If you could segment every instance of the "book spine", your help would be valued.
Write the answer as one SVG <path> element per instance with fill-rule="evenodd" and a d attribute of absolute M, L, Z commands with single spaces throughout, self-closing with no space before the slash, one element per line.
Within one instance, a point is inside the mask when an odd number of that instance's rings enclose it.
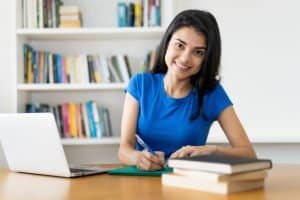
<path fill-rule="evenodd" d="M 96 130 L 96 135 L 99 139 L 100 138 L 104 135 L 103 134 L 101 130 L 100 120 L 97 106 L 95 102 L 92 102 L 92 105 L 93 117 Z"/>
<path fill-rule="evenodd" d="M 94 123 L 93 114 L 93 110 L 92 101 L 88 101 L 87 103 L 86 101 L 86 107 L 89 124 L 90 132 L 90 137 L 92 138 L 96 138 L 97 136 L 96 128 Z"/>
<path fill-rule="evenodd" d="M 81 106 L 82 113 L 83 117 L 84 131 L 84 133 L 85 137 L 89 138 L 91 137 L 90 130 L 89 122 L 88 117 L 86 104 L 84 103 L 82 103 Z"/>
<path fill-rule="evenodd" d="M 134 12 L 135 18 L 134 23 L 135 21 L 135 27 L 141 27 L 142 25 L 142 7 L 141 2 L 137 1 L 136 3 L 135 1 L 134 8 Z"/>
<path fill-rule="evenodd" d="M 75 103 L 71 102 L 69 104 L 69 114 L 70 120 L 69 118 L 70 122 L 70 136 L 74 138 L 78 137 L 77 136 L 76 118 L 76 107 Z"/>
<path fill-rule="evenodd" d="M 128 8 L 125 2 L 118 2 L 117 7 L 118 26 L 120 27 L 124 27 L 128 26 Z"/>

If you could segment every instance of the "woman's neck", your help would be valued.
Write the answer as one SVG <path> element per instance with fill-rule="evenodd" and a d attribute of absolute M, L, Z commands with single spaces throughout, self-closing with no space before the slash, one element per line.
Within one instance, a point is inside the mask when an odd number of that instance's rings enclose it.
<path fill-rule="evenodd" d="M 181 80 L 177 79 L 172 76 L 170 76 L 167 72 L 163 80 L 164 88 L 168 96 L 175 98 L 182 98 L 188 95 L 192 88 L 192 86 L 189 79 Z"/>

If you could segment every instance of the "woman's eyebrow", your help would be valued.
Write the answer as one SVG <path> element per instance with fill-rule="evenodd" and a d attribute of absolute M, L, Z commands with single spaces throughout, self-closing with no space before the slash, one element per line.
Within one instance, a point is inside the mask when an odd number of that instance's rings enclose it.
<path fill-rule="evenodd" d="M 179 38 L 174 39 L 185 45 L 188 44 L 186 42 Z M 199 47 L 195 47 L 195 49 L 204 49 L 205 51 L 206 47 L 204 46 L 197 46 Z"/>

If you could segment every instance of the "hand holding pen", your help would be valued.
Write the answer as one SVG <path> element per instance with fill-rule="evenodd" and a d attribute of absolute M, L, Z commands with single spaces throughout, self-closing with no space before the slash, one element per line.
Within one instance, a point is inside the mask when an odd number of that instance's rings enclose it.
<path fill-rule="evenodd" d="M 137 143 L 143 147 L 144 149 L 138 156 L 137 160 L 136 165 L 139 169 L 150 171 L 158 170 L 163 168 L 164 166 L 164 153 L 162 152 L 156 151 L 156 152 L 151 149 L 149 145 L 148 145 L 137 135 L 136 134 Z"/>

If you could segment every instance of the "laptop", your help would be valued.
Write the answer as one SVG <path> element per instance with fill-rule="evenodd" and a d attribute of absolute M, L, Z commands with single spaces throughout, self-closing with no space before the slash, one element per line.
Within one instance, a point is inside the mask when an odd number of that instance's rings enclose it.
<path fill-rule="evenodd" d="M 65 177 L 75 177 L 96 174 L 108 172 L 106 171 L 110 170 L 106 168 L 81 166 L 74 166 L 70 167 L 67 161 L 66 157 L 55 121 L 54 115 L 50 113 L 0 113 L 0 139 L 9 167 L 11 171 L 47 175 Z"/>

